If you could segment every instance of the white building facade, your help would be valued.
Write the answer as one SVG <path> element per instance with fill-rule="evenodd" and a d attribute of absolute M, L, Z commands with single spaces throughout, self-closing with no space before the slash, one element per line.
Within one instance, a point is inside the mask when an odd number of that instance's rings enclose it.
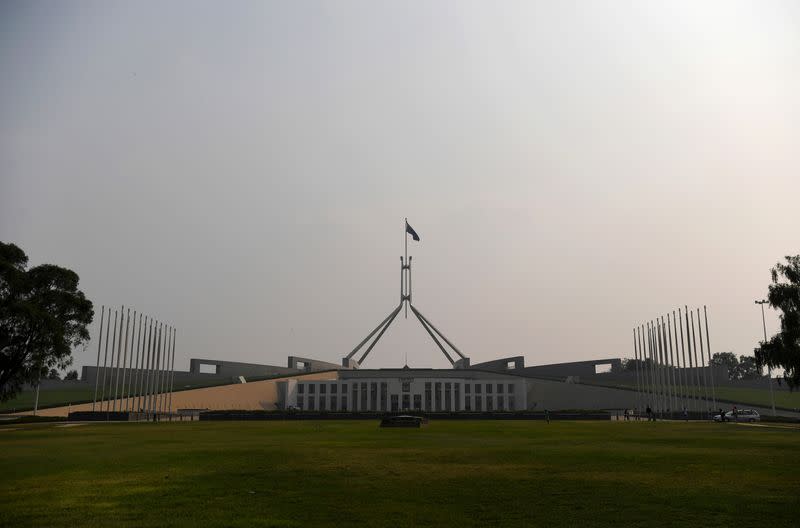
<path fill-rule="evenodd" d="M 525 378 L 494 374 L 487 376 L 471 376 L 465 372 L 463 376 L 453 376 L 460 371 L 449 371 L 446 376 L 439 376 L 440 372 L 421 373 L 399 369 L 394 371 L 381 371 L 379 375 L 370 376 L 370 372 L 341 372 L 338 379 L 322 380 L 287 380 L 280 391 L 281 395 L 279 406 L 284 409 L 294 408 L 305 411 L 326 412 L 395 412 L 413 411 L 434 412 L 505 412 L 527 410 L 527 388 Z"/>

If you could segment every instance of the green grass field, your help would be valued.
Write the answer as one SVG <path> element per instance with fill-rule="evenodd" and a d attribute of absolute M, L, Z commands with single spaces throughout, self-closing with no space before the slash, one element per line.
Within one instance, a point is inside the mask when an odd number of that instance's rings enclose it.
<path fill-rule="evenodd" d="M 719 386 L 714 388 L 716 396 L 719 400 L 725 400 L 769 408 L 771 404 L 770 392 L 768 388 L 758 388 Z M 791 410 L 800 409 L 800 390 L 791 391 L 775 388 L 773 392 L 776 407 Z M 605 383 L 593 382 L 592 385 L 626 388 L 631 389 L 635 389 L 635 387 L 628 384 L 614 383 Z M 691 394 L 692 387 L 678 387 L 684 394 Z M 731 404 L 723 403 L 721 407 L 729 408 Z M 695 398 L 697 394 L 697 387 L 693 387 Z M 709 400 L 712 396 L 709 392 Z"/>
<path fill-rule="evenodd" d="M 61 427 L 51 424 L 0 427 L 0 526 L 144 526 L 401 526 L 795 526 L 800 513 L 800 428 L 699 423 L 479 421 L 467 422 L 433 422 L 421 429 L 379 429 L 375 421 L 327 422 L 204 422 L 161 424 L 102 424 Z"/>
<path fill-rule="evenodd" d="M 94 387 L 76 386 L 77 387 L 41 389 L 39 397 L 39 408 L 44 408 L 62 406 L 73 404 L 92 402 L 94 395 Z M 35 395 L 36 390 L 23 390 L 13 398 L 0 403 L 0 412 L 27 411 L 34 409 Z M 184 390 L 230 384 L 229 381 L 212 380 L 205 382 L 198 382 L 190 385 L 186 384 L 174 387 L 176 392 Z M 138 392 L 134 391 L 131 395 L 135 396 Z"/>

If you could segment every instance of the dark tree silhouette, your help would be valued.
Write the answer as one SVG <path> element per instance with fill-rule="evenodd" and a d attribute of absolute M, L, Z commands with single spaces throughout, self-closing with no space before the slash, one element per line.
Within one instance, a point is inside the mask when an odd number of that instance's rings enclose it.
<path fill-rule="evenodd" d="M 739 361 L 734 353 L 730 352 L 721 352 L 714 354 L 711 360 L 711 365 L 716 366 L 723 366 L 727 368 L 729 379 L 737 379 L 737 372 L 739 365 Z"/>
<path fill-rule="evenodd" d="M 78 372 L 75 370 L 71 370 L 66 373 L 64 380 L 78 380 Z"/>
<path fill-rule="evenodd" d="M 800 386 L 800 255 L 786 257 L 786 263 L 777 263 L 771 271 L 772 277 L 772 283 L 769 287 L 768 301 L 772 307 L 782 312 L 780 319 L 781 331 L 766 342 L 761 344 L 755 351 L 755 356 L 759 367 L 784 368 L 784 377 L 791 389 Z"/>
<path fill-rule="evenodd" d="M 0 402 L 10 398 L 20 391 L 24 383 L 36 384 L 38 380 L 47 376 L 51 368 L 63 369 L 70 365 L 72 348 L 86 343 L 89 338 L 87 325 L 91 323 L 94 314 L 92 304 L 78 288 L 79 277 L 75 272 L 58 266 L 46 264 L 27 269 L 28 257 L 17 245 L 0 242 Z"/>

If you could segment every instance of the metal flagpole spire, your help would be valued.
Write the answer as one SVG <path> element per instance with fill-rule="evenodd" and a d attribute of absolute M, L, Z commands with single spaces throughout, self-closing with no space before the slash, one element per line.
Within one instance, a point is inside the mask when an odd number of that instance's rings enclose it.
<path fill-rule="evenodd" d="M 406 266 L 410 265 L 408 258 L 407 250 L 408 244 L 407 245 L 408 237 L 408 227 L 407 216 L 404 220 L 403 234 L 404 238 L 404 252 L 405 258 L 404 263 Z M 406 279 L 406 283 L 405 290 L 401 291 L 401 298 L 408 289 L 408 281 L 409 277 L 405 270 L 408 268 L 404 268 L 401 272 Z M 405 303 L 404 316 L 407 320 L 408 307 L 408 303 Z"/>
<path fill-rule="evenodd" d="M 463 354 L 428 320 L 418 311 L 412 303 L 411 282 L 411 259 L 408 255 L 408 236 L 411 235 L 416 242 L 421 240 L 416 232 L 408 223 L 407 218 L 404 218 L 404 255 L 400 257 L 401 261 L 401 293 L 399 305 L 360 342 L 342 361 L 343 367 L 358 368 L 363 362 L 402 309 L 405 309 L 405 318 L 409 308 L 454 368 L 464 368 L 469 366 L 469 358 Z M 460 358 L 455 361 L 442 344 L 439 339 L 443 340 Z M 355 354 L 371 339 L 373 339 L 359 359 L 354 359 Z"/>
<path fill-rule="evenodd" d="M 92 406 L 92 411 L 95 411 L 95 407 L 97 398 L 99 375 L 99 365 L 100 353 L 102 342 L 102 336 L 104 319 L 105 311 L 103 304 L 101 308 L 101 313 L 100 330 L 98 334 L 98 343 L 97 358 L 95 374 L 95 381 L 94 396 Z"/>

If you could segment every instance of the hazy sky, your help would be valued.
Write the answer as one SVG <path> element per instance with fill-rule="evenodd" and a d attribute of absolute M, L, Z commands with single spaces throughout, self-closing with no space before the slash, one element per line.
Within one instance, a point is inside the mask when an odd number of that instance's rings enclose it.
<path fill-rule="evenodd" d="M 284 365 L 289 353 L 338 362 L 399 302 L 399 268 L 405 215 L 423 239 L 408 246 L 414 256 L 414 301 L 418 308 L 475 362 L 521 353 L 529 364 L 632 355 L 632 326 L 684 304 L 710 306 L 712 350 L 750 354 L 761 334 L 760 312 L 752 300 L 765 296 L 771 265 L 800 249 L 800 2 L 783 2 L 241 2 L 5 2 L 0 3 L 0 238 L 19 244 L 35 264 L 51 262 L 77 270 L 84 291 L 98 307 L 126 304 L 177 326 L 177 367 L 185 369 L 191 356 Z M 405 352 L 412 367 L 449 365 L 415 320 L 398 319 L 364 366 L 402 366 Z M 95 345 L 76 353 L 76 366 L 95 363 Z M 767 329 L 778 325 L 773 311 Z"/>

